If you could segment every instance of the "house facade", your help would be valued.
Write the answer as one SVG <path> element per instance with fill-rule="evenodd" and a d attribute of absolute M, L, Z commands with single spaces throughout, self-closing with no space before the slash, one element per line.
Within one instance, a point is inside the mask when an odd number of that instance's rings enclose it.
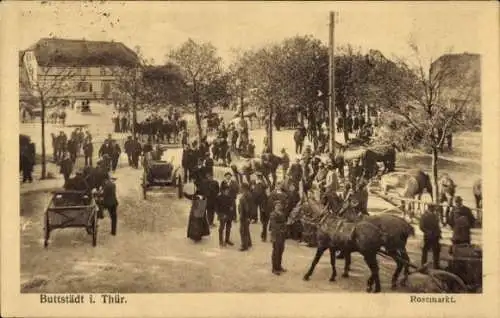
<path fill-rule="evenodd" d="M 49 38 L 51 39 L 42 39 L 27 49 L 20 52 L 20 74 L 23 73 L 24 87 L 31 88 L 34 95 L 43 94 L 47 96 L 70 100 L 93 100 L 108 101 L 117 97 L 116 85 L 123 77 L 132 74 L 138 75 L 140 62 L 136 53 L 120 42 L 108 42 Z"/>
<path fill-rule="evenodd" d="M 443 102 L 454 105 L 459 105 L 464 102 L 465 108 L 462 115 L 465 118 L 480 120 L 481 116 L 481 55 L 472 53 L 457 53 L 455 54 L 447 54 L 443 55 L 434 62 L 431 67 L 431 75 L 435 70 L 436 74 L 440 71 L 447 75 L 440 84 L 440 94 Z"/>

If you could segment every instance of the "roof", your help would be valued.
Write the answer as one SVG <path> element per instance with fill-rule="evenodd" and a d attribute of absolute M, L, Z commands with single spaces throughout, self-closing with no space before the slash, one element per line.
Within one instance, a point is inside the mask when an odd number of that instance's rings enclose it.
<path fill-rule="evenodd" d="M 431 73 L 434 69 L 438 69 L 443 66 L 453 71 L 447 85 L 454 86 L 459 86 L 462 81 L 466 81 L 480 86 L 481 58 L 480 54 L 468 53 L 461 53 L 457 54 L 444 54 L 431 64 Z"/>
<path fill-rule="evenodd" d="M 26 50 L 34 51 L 38 64 L 42 66 L 77 66 L 81 67 L 98 66 L 135 66 L 139 64 L 139 59 L 136 53 L 120 42 L 113 42 L 78 40 L 53 38 L 43 38 Z M 22 52 L 20 52 L 20 59 L 22 59 Z"/>

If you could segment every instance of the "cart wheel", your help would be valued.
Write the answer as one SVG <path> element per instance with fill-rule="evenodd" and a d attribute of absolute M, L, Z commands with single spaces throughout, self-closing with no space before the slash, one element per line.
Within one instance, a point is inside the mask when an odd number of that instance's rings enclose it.
<path fill-rule="evenodd" d="M 45 217 L 45 221 L 44 238 L 44 247 L 47 248 L 48 246 L 48 242 L 50 235 L 50 230 L 48 218 L 48 216 L 46 213 Z"/>
<path fill-rule="evenodd" d="M 179 199 L 183 197 L 183 185 L 181 176 L 180 175 L 177 177 L 177 181 L 178 197 Z"/>
<path fill-rule="evenodd" d="M 434 283 L 440 290 L 441 292 L 448 293 L 468 293 L 468 288 L 460 277 L 454 274 L 447 271 L 441 270 L 432 270 L 429 275 Z"/>
<path fill-rule="evenodd" d="M 92 226 L 93 226 L 92 231 L 92 246 L 95 247 L 97 243 L 97 228 L 98 222 L 97 215 L 95 212 L 94 217 L 94 218 Z"/>

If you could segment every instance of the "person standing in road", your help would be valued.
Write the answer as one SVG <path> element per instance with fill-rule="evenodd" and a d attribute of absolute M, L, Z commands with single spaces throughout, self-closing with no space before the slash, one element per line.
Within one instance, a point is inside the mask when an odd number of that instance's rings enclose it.
<path fill-rule="evenodd" d="M 301 159 L 300 156 L 297 156 L 295 163 L 292 164 L 288 172 L 288 176 L 290 177 L 290 181 L 294 183 L 296 188 L 299 189 L 300 181 L 302 180 L 303 176 L 303 170 L 302 166 L 300 162 Z"/>
<path fill-rule="evenodd" d="M 128 136 L 127 139 L 124 144 L 124 149 L 127 156 L 129 166 L 133 166 L 133 160 L 132 160 L 134 149 L 134 144 L 132 138 L 132 136 Z"/>
<path fill-rule="evenodd" d="M 115 172 L 118 164 L 119 158 L 121 153 L 121 149 L 119 145 L 115 140 L 114 142 L 112 142 L 111 154 L 112 166 L 112 171 Z"/>
<path fill-rule="evenodd" d="M 453 208 L 449 222 L 449 225 L 452 227 L 453 231 L 452 241 L 453 245 L 467 244 L 471 244 L 471 234 L 470 232 L 475 223 L 475 219 L 471 211 L 468 207 L 464 206 L 461 196 L 455 196 L 455 205 Z"/>
<path fill-rule="evenodd" d="M 212 173 L 208 172 L 206 175 L 206 179 L 205 184 L 206 189 L 203 190 L 207 192 L 206 196 L 207 198 L 207 214 L 208 222 L 211 227 L 215 226 L 214 223 L 214 218 L 216 210 L 217 204 L 217 198 L 219 194 L 220 189 L 219 184 L 213 177 Z"/>
<path fill-rule="evenodd" d="M 282 266 L 282 258 L 285 246 L 286 230 L 286 224 L 285 207 L 279 200 L 275 202 L 273 210 L 270 216 L 270 226 L 272 246 L 272 254 L 271 258 L 272 262 L 272 273 L 276 275 L 280 275 L 287 271 Z"/>
<path fill-rule="evenodd" d="M 22 182 L 24 183 L 27 181 L 32 182 L 33 180 L 32 174 L 33 170 L 33 166 L 35 165 L 35 147 L 34 143 L 30 142 L 28 144 L 24 146 L 20 149 L 21 155 L 21 167 L 23 174 L 23 178 Z"/>
<path fill-rule="evenodd" d="M 139 168 L 139 158 L 142 152 L 142 147 L 140 143 L 140 142 L 135 139 L 133 139 L 132 142 L 131 152 L 132 160 L 132 166 L 137 169 Z"/>
<path fill-rule="evenodd" d="M 194 194 L 183 193 L 184 197 L 190 199 L 192 203 L 189 215 L 187 233 L 187 237 L 196 242 L 201 241 L 202 237 L 210 235 L 210 228 L 207 220 L 206 213 L 207 201 L 206 194 L 199 187 L 195 186 L 196 189 Z"/>
<path fill-rule="evenodd" d="M 423 239 L 422 255 L 421 260 L 421 265 L 424 266 L 427 262 L 427 258 L 429 250 L 432 251 L 434 267 L 435 269 L 439 269 L 440 250 L 440 246 L 441 230 L 439 224 L 439 218 L 436 204 L 429 204 L 427 210 L 421 215 L 419 227 L 424 234 Z"/>
<path fill-rule="evenodd" d="M 67 152 L 64 152 L 62 156 L 62 159 L 60 165 L 60 173 L 63 174 L 64 179 L 65 183 L 69 180 L 71 174 L 73 169 L 73 163 L 69 156 Z"/>
<path fill-rule="evenodd" d="M 229 171 L 224 174 L 224 179 L 221 183 L 220 188 L 223 188 L 228 187 L 229 189 L 229 194 L 232 199 L 233 204 L 235 211 L 236 209 L 236 199 L 239 191 L 239 187 L 237 181 L 233 180 L 232 175 Z M 237 221 L 237 217 L 235 217 L 235 222 Z"/>
<path fill-rule="evenodd" d="M 246 251 L 252 246 L 252 242 L 250 232 L 250 220 L 252 211 L 251 210 L 251 204 L 252 198 L 250 194 L 250 189 L 248 184 L 244 183 L 241 185 L 241 189 L 242 195 L 239 201 L 238 208 L 240 216 L 240 228 L 241 246 L 240 251 Z"/>
<path fill-rule="evenodd" d="M 191 149 L 189 144 L 185 144 L 182 154 L 182 159 L 183 177 L 184 183 L 186 183 L 192 179 L 191 172 L 192 172 L 193 160 L 193 153 Z"/>
<path fill-rule="evenodd" d="M 224 187 L 226 188 L 221 189 L 221 192 L 217 198 L 216 210 L 220 224 L 218 229 L 219 235 L 219 245 L 224 248 L 226 245 L 233 246 L 234 244 L 230 239 L 231 228 L 232 226 L 232 222 L 236 216 L 236 211 L 234 210 L 234 206 L 232 200 L 230 196 L 230 191 L 229 187 Z"/>
<path fill-rule="evenodd" d="M 290 165 L 290 158 L 288 154 L 287 153 L 285 148 L 283 148 L 281 149 L 282 159 L 282 165 L 283 177 L 284 179 L 287 175 L 288 170 Z"/>
<path fill-rule="evenodd" d="M 104 208 L 108 210 L 111 220 L 111 235 L 115 236 L 117 229 L 117 212 L 118 202 L 116 194 L 116 185 L 112 182 L 108 176 L 104 181 L 102 192 L 102 203 Z"/>

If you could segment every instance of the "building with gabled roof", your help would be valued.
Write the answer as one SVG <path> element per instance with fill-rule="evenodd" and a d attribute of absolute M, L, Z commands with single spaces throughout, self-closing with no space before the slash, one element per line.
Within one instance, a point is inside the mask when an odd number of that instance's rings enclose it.
<path fill-rule="evenodd" d="M 24 84 L 26 84 L 26 76 L 30 85 L 23 85 L 32 87 L 33 83 L 40 81 L 46 83 L 65 81 L 65 89 L 63 94 L 61 89 L 52 94 L 62 94 L 61 98 L 76 100 L 80 99 L 99 100 L 108 100 L 112 98 L 115 83 L 120 69 L 137 69 L 140 65 L 140 60 L 137 54 L 122 43 L 118 42 L 93 41 L 55 38 L 42 38 L 36 43 L 19 53 L 20 75 L 23 74 Z"/>

